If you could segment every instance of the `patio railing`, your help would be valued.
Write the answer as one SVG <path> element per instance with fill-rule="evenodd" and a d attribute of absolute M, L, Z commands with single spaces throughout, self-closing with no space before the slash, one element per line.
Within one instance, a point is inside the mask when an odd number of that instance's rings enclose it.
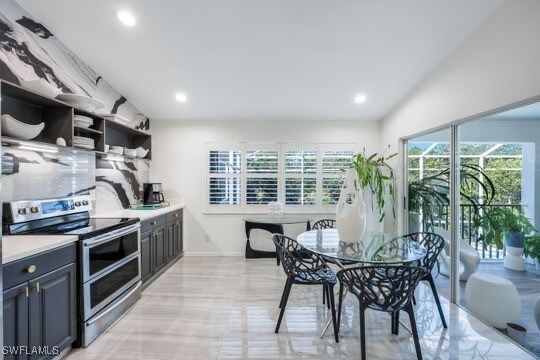
<path fill-rule="evenodd" d="M 481 259 L 496 260 L 502 260 L 505 255 L 505 250 L 500 250 L 494 245 L 490 245 L 484 246 L 484 243 L 478 239 L 479 232 L 474 229 L 472 222 L 474 213 L 474 209 L 473 205 L 463 204 L 460 207 L 460 228 L 461 238 L 467 240 L 469 244 L 477 250 L 480 255 Z M 434 219 L 434 225 L 449 229 L 449 212 L 447 207 L 438 218 Z M 493 208 L 495 207 L 512 209 L 517 211 L 522 205 L 491 204 L 484 206 Z"/>

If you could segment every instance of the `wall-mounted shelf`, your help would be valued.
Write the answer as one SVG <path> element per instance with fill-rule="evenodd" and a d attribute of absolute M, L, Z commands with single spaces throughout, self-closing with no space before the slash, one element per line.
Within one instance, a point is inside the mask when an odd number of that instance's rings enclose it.
<path fill-rule="evenodd" d="M 97 151 L 96 152 L 96 156 L 102 159 L 107 160 L 150 160 L 145 157 L 145 158 L 134 157 L 125 155 L 116 154 L 107 152 Z"/>
<path fill-rule="evenodd" d="M 8 144 L 12 146 L 16 146 L 22 149 L 29 150 L 46 152 L 47 153 L 53 153 L 57 152 L 61 149 L 74 149 L 87 151 L 94 152 L 93 150 L 86 149 L 75 146 L 64 146 L 49 144 L 37 141 L 31 140 L 22 140 L 10 137 L 2 136 L 1 141 L 2 145 Z"/>
<path fill-rule="evenodd" d="M 78 133 L 82 134 L 97 135 L 103 135 L 103 131 L 96 130 L 91 128 L 80 127 L 78 126 L 74 126 L 74 129 L 75 135 L 80 136 L 76 134 Z M 82 136 L 84 135 L 79 135 Z"/>
<path fill-rule="evenodd" d="M 112 146 L 121 146 L 125 148 L 134 149 L 140 147 L 150 150 L 144 159 L 151 159 L 151 135 L 144 132 L 107 119 L 105 119 L 105 143 Z"/>
<path fill-rule="evenodd" d="M 56 145 L 57 138 L 64 138 L 67 147 L 74 147 L 73 138 L 77 136 L 93 138 L 96 152 L 103 152 L 106 144 L 133 149 L 140 147 L 150 150 L 144 159 L 151 159 L 151 135 L 147 133 L 104 118 L 99 115 L 86 110 L 77 108 L 56 99 L 46 97 L 11 83 L 1 80 L 0 85 L 0 91 L 2 100 L 0 104 L 0 114 L 8 114 L 20 121 L 28 124 L 35 125 L 44 122 L 45 126 L 41 134 L 31 141 L 39 143 Z M 82 115 L 93 119 L 93 124 L 88 128 L 75 126 L 73 119 L 75 115 Z"/>

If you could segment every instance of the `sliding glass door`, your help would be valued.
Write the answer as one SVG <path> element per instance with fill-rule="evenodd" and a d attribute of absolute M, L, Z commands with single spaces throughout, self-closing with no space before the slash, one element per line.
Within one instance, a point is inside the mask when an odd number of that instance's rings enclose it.
<path fill-rule="evenodd" d="M 450 186 L 451 132 L 449 128 L 410 138 L 406 143 L 407 159 L 407 172 L 406 176 L 407 182 L 407 212 L 405 222 L 408 233 L 419 232 L 433 232 L 442 236 L 445 240 L 445 247 L 439 258 L 439 263 L 434 274 L 437 289 L 441 295 L 450 298 L 450 275 L 451 227 Z M 432 296 L 428 292 L 426 296 Z"/>
<path fill-rule="evenodd" d="M 461 249 L 458 261 L 461 265 L 460 286 L 464 295 L 460 300 L 460 304 L 489 324 L 506 334 L 514 332 L 513 327 L 519 332 L 527 329 L 519 342 L 540 357 L 540 272 L 535 263 L 540 255 L 540 239 L 535 230 L 540 228 L 540 105 L 535 104 L 470 121 L 459 126 L 460 163 L 470 181 L 462 197 L 461 212 Z M 489 313 L 487 302 L 496 305 L 499 310 Z M 482 287 L 489 284 L 490 294 L 488 299 Z"/>
<path fill-rule="evenodd" d="M 406 232 L 426 231 L 438 233 L 445 238 L 445 249 L 439 258 L 435 282 L 439 293 L 468 310 L 481 320 L 506 335 L 512 335 L 521 345 L 540 356 L 540 242 L 540 181 L 540 103 L 527 106 L 488 116 L 410 138 L 405 142 L 406 163 L 404 176 L 407 180 L 405 189 L 407 210 L 403 224 Z"/>

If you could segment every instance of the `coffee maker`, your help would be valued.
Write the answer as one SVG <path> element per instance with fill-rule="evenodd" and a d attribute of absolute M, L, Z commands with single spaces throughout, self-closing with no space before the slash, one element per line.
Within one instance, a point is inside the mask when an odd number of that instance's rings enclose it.
<path fill-rule="evenodd" d="M 160 204 L 164 202 L 164 197 L 162 191 L 162 183 L 143 183 L 143 205 L 153 205 Z"/>

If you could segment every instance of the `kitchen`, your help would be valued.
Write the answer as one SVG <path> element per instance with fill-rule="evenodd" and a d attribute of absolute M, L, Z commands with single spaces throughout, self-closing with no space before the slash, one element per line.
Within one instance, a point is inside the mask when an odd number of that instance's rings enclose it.
<path fill-rule="evenodd" d="M 35 21 L 14 1 L 3 2 L 0 11 L 4 31 L 1 81 L 3 238 L 2 243 L 3 296 L 3 333 L 5 357 L 21 359 L 29 355 L 45 358 L 66 356 L 72 346 L 87 347 L 139 300 L 144 289 L 183 256 L 183 203 L 179 200 L 164 198 L 162 184 L 150 182 L 152 137 L 149 128 L 151 122 L 103 80 L 93 84 L 88 82 L 88 76 L 97 77 L 69 49 L 55 39 L 48 39 L 48 31 Z M 25 65 L 36 65 L 35 72 L 52 76 L 25 81 Z M 75 61 L 58 66 L 59 62 L 68 58 Z M 73 89 L 89 94 L 94 96 L 73 94 Z M 9 58 L 10 54 L 18 54 L 18 58 Z M 53 55 L 44 57 L 44 50 Z"/>

